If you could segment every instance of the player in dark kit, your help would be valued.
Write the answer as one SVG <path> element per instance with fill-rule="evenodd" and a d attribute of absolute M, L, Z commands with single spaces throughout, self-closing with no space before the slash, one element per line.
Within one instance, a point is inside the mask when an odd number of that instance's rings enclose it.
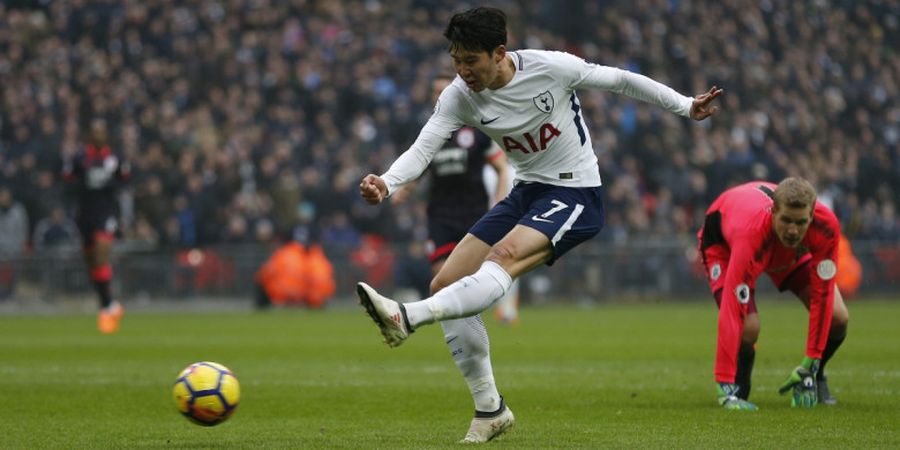
<path fill-rule="evenodd" d="M 463 127 L 452 134 L 450 140 L 436 155 L 430 166 L 431 181 L 427 211 L 429 222 L 429 236 L 434 246 L 428 257 L 435 275 L 442 264 L 459 241 L 464 237 L 468 230 L 488 209 L 489 204 L 502 200 L 505 192 L 501 186 L 505 186 L 507 177 L 507 168 L 505 154 L 485 135 L 472 127 Z M 483 167 L 487 162 L 498 174 L 497 198 L 490 202 L 483 180 Z"/>
<path fill-rule="evenodd" d="M 83 249 L 90 276 L 99 297 L 100 305 L 97 324 L 100 331 L 105 334 L 117 332 L 124 310 L 120 303 L 112 300 L 110 285 L 113 273 L 109 258 L 118 226 L 118 212 L 117 185 L 130 176 L 129 165 L 121 160 L 112 150 L 108 142 L 108 132 L 106 122 L 101 119 L 94 119 L 91 123 L 89 140 L 83 149 L 65 160 L 63 170 L 63 178 L 75 185 L 77 198 L 76 221 L 82 236 Z"/>
<path fill-rule="evenodd" d="M 801 300 L 809 311 L 808 332 L 804 359 L 778 391 L 783 394 L 793 390 L 792 406 L 810 408 L 821 402 L 828 404 L 836 403 L 829 390 L 824 373 L 825 365 L 841 345 L 846 335 L 849 316 L 836 282 L 840 226 L 833 212 L 817 201 L 814 188 L 804 179 L 788 178 L 777 185 L 765 182 L 752 182 L 729 189 L 718 197 L 708 209 L 705 224 L 697 235 L 711 290 L 719 307 L 717 352 L 715 363 L 715 373 L 720 405 L 729 410 L 756 410 L 757 406 L 747 401 L 760 323 L 754 296 L 756 279 L 765 271 L 781 291 L 790 290 Z"/>

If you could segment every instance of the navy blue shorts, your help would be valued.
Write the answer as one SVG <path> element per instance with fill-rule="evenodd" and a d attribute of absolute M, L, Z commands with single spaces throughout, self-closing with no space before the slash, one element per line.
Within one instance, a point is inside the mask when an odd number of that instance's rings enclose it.
<path fill-rule="evenodd" d="M 502 239 L 517 223 L 539 231 L 550 239 L 554 254 L 546 264 L 551 266 L 555 260 L 579 244 L 595 236 L 604 225 L 604 213 L 601 187 L 578 188 L 557 186 L 539 183 L 519 183 L 513 189 L 507 198 L 496 205 L 471 228 L 470 233 L 492 246 Z"/>
<path fill-rule="evenodd" d="M 115 236 L 118 229 L 117 215 L 115 211 L 92 211 L 90 214 L 80 213 L 76 216 L 76 223 L 81 234 L 83 246 L 89 247 L 93 245 L 98 238 L 112 240 Z"/>

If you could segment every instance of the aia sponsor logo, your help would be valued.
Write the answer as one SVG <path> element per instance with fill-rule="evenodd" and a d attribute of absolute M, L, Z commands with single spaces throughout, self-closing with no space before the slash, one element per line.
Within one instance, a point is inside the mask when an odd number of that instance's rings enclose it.
<path fill-rule="evenodd" d="M 502 142 L 504 149 L 507 153 L 516 150 L 526 154 L 539 152 L 547 149 L 553 139 L 554 139 L 562 133 L 550 123 L 544 123 L 534 135 L 527 132 L 520 136 L 503 136 Z"/>

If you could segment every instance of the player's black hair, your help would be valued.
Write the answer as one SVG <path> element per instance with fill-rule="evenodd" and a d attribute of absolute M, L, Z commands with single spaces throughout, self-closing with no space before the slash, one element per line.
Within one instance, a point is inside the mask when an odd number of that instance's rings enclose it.
<path fill-rule="evenodd" d="M 469 51 L 480 51 L 491 52 L 500 45 L 506 45 L 507 41 L 506 14 L 499 9 L 490 7 L 478 7 L 454 15 L 445 29 L 444 35 L 450 42 L 449 49 L 459 48 Z"/>

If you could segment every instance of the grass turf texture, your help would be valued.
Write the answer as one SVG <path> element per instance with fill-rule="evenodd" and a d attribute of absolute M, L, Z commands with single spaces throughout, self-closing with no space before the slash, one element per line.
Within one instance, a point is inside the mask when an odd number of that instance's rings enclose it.
<path fill-rule="evenodd" d="M 263 313 L 183 314 L 129 313 L 118 335 L 102 336 L 96 332 L 93 315 L 0 316 L 0 448 L 452 448 L 465 432 L 473 409 L 466 387 L 448 355 L 438 326 L 424 327 L 399 349 L 387 349 L 363 310 L 358 308 L 323 311 L 279 311 Z M 518 421 L 514 430 L 488 445 L 495 448 L 900 448 L 900 301 L 851 301 L 850 335 L 828 370 L 838 406 L 795 411 L 775 390 L 803 355 L 807 317 L 799 303 L 782 298 L 760 303 L 762 331 L 755 365 L 753 399 L 762 409 L 755 413 L 722 411 L 716 404 L 711 374 L 715 340 L 715 308 L 708 303 L 611 305 L 587 309 L 557 307 L 524 309 L 519 326 L 502 327 L 489 320 L 496 378 Z M 242 386 L 242 402 L 232 419 L 212 429 L 193 425 L 177 414 L 170 394 L 177 372 L 193 361 L 218 361 L 234 370 Z"/>

